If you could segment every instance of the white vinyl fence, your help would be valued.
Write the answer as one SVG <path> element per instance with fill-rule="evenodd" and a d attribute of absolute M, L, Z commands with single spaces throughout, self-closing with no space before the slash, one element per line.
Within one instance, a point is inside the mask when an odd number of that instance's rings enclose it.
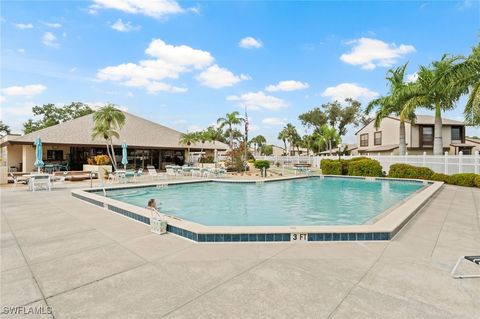
<path fill-rule="evenodd" d="M 480 156 L 477 150 L 474 155 L 463 155 L 460 151 L 460 155 L 448 155 L 448 152 L 443 155 L 414 155 L 408 155 L 403 156 L 397 155 L 370 155 L 341 156 L 342 159 L 350 159 L 356 157 L 368 157 L 379 161 L 384 171 L 388 173 L 391 164 L 402 163 L 416 166 L 427 167 L 438 173 L 443 173 L 449 175 L 459 173 L 471 173 L 480 174 Z M 269 160 L 273 166 L 278 162 L 280 166 L 292 166 L 296 164 L 309 164 L 315 168 L 319 168 L 322 159 L 339 159 L 339 156 L 306 156 L 257 156 L 257 159 Z"/>

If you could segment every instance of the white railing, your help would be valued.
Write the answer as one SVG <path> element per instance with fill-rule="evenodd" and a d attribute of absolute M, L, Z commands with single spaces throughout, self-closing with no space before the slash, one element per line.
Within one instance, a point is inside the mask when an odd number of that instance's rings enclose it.
<path fill-rule="evenodd" d="M 371 154 L 365 155 L 349 155 L 341 156 L 342 159 L 350 159 L 356 157 L 368 157 L 379 161 L 384 171 L 388 173 L 391 164 L 402 163 L 418 166 L 427 167 L 438 173 L 443 173 L 449 175 L 459 173 L 471 173 L 480 174 L 480 156 L 477 150 L 474 155 L 464 155 L 460 151 L 459 155 L 449 155 L 446 151 L 444 155 L 426 155 L 426 152 L 422 155 L 411 155 L 407 154 L 403 156 L 397 155 L 375 155 Z M 276 162 L 281 166 L 292 166 L 296 164 L 309 164 L 314 168 L 319 168 L 322 159 L 339 159 L 339 155 L 323 156 L 311 156 L 301 155 L 299 156 L 257 156 L 256 159 L 269 160 L 273 166 Z M 227 157 L 219 157 L 219 160 L 223 160 Z"/>

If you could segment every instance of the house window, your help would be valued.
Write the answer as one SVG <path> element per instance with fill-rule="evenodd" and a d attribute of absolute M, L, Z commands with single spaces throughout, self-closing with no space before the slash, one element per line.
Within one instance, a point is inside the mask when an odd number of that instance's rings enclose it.
<path fill-rule="evenodd" d="M 420 127 L 421 131 L 421 141 L 420 146 L 433 146 L 434 134 L 434 127 L 432 126 L 422 126 Z"/>
<path fill-rule="evenodd" d="M 63 150 L 47 150 L 47 160 L 63 161 Z"/>
<path fill-rule="evenodd" d="M 375 132 L 374 135 L 374 145 L 381 145 L 382 143 L 382 133 L 381 131 L 379 132 Z"/>
<path fill-rule="evenodd" d="M 368 146 L 368 133 L 364 134 L 361 134 L 360 137 L 360 145 L 361 147 Z"/>
<path fill-rule="evenodd" d="M 462 141 L 462 127 L 458 126 L 452 126 L 451 129 L 451 140 L 454 141 Z"/>

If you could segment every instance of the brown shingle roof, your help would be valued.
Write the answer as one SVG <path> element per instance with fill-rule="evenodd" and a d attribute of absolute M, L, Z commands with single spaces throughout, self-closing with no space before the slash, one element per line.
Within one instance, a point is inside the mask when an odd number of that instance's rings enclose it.
<path fill-rule="evenodd" d="M 162 148 L 187 148 L 183 145 L 180 145 L 179 141 L 182 133 L 173 129 L 164 126 L 134 115 L 124 112 L 126 119 L 125 124 L 120 131 L 120 139 L 114 139 L 114 145 L 121 145 L 124 140 L 129 147 Z M 104 141 L 100 139 L 92 141 L 91 134 L 93 127 L 93 113 L 85 116 L 53 126 L 9 140 L 11 144 L 20 143 L 33 143 L 36 138 L 40 137 L 43 143 L 51 144 L 90 145 L 105 145 Z M 216 147 L 218 150 L 227 149 L 227 145 L 220 142 L 213 143 L 207 142 L 203 145 L 205 149 L 212 149 Z M 196 143 L 190 148 L 202 148 L 201 143 Z"/>

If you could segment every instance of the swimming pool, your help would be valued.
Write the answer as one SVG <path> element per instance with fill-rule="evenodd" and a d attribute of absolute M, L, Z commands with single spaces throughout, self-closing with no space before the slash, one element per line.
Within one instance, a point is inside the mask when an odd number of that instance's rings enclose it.
<path fill-rule="evenodd" d="M 377 216 L 393 207 L 424 187 L 422 183 L 410 181 L 382 180 L 369 180 L 353 178 L 329 178 L 312 177 L 307 178 L 261 183 L 239 183 L 207 182 L 169 185 L 165 187 L 150 186 L 107 190 L 107 197 L 122 202 L 144 208 L 150 198 L 156 199 L 161 212 L 197 223 L 210 226 L 301 226 L 338 225 L 359 225 L 371 223 Z M 103 190 L 96 193 L 103 194 Z"/>

